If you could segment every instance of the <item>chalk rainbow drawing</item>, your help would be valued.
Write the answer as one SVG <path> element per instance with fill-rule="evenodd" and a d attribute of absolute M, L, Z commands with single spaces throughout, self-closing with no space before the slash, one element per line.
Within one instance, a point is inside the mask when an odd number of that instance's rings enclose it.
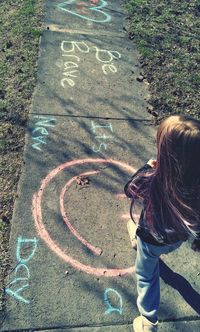
<path fill-rule="evenodd" d="M 107 13 L 103 11 L 103 7 L 104 9 L 107 5 L 107 1 L 103 0 L 99 0 L 100 4 L 96 6 L 92 4 L 93 5 L 88 6 L 87 8 L 92 14 L 96 12 L 97 13 L 103 15 L 104 18 L 100 19 L 91 18 L 74 11 L 67 8 L 67 6 L 75 3 L 77 1 L 75 0 L 68 0 L 57 5 L 55 6 L 59 9 L 66 12 L 81 18 L 85 20 L 92 21 L 90 22 L 103 23 L 110 22 L 111 20 L 111 16 Z"/>
<path fill-rule="evenodd" d="M 53 240 L 48 232 L 45 227 L 42 216 L 42 200 L 43 194 L 47 186 L 52 179 L 62 171 L 77 165 L 90 164 L 109 164 L 114 165 L 120 167 L 124 169 L 132 174 L 135 172 L 135 169 L 129 165 L 123 162 L 111 159 L 105 159 L 97 158 L 95 159 L 89 158 L 87 159 L 80 159 L 67 162 L 62 164 L 54 169 L 41 181 L 41 185 L 37 193 L 34 194 L 32 204 L 32 211 L 36 229 L 40 237 L 53 252 L 64 261 L 69 264 L 73 267 L 88 274 L 99 276 L 113 277 L 120 276 L 133 273 L 135 270 L 134 266 L 127 268 L 119 268 L 115 269 L 103 268 L 98 268 L 83 264 L 72 257 L 62 250 L 57 243 Z M 77 237 L 82 243 L 84 245 L 94 253 L 94 254 L 99 255 L 101 254 L 101 249 L 92 245 L 80 235 L 77 231 L 71 224 L 64 209 L 64 204 L 63 202 L 64 194 L 71 184 L 80 174 L 76 177 L 73 177 L 65 186 L 62 191 L 60 197 L 61 212 L 63 216 L 64 221 L 69 228 L 73 235 Z M 90 175 L 95 174 L 100 171 L 90 171 L 81 175 Z"/>
<path fill-rule="evenodd" d="M 60 197 L 60 201 L 61 213 L 64 221 L 67 226 L 75 237 L 84 245 L 93 252 L 93 254 L 97 255 L 97 256 L 101 255 L 103 249 L 95 247 L 86 241 L 77 231 L 71 224 L 67 215 L 65 211 L 64 204 L 64 198 L 66 191 L 75 180 L 77 179 L 77 176 L 75 176 L 67 182 L 63 189 L 62 189 Z M 91 172 L 80 173 L 78 177 L 87 177 L 87 176 L 99 173 L 101 171 L 89 171 Z"/>

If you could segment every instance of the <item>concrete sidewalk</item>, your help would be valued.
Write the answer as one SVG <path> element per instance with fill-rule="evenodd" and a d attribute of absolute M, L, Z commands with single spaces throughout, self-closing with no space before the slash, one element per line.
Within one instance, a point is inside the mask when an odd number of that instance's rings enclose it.
<path fill-rule="evenodd" d="M 123 1 L 90 1 L 79 1 L 69 0 L 62 3 L 58 0 L 45 2 L 46 3 L 46 28 L 41 39 L 40 55 L 38 66 L 38 82 L 35 92 L 26 137 L 26 144 L 24 154 L 24 164 L 14 211 L 10 244 L 13 270 L 10 274 L 6 290 L 7 298 L 7 311 L 0 331 L 72 331 L 76 332 L 109 331 L 132 331 L 132 319 L 138 315 L 136 304 L 136 284 L 134 272 L 135 253 L 131 249 L 126 228 L 126 223 L 129 217 L 129 201 L 123 196 L 123 188 L 132 173 L 150 158 L 155 156 L 155 129 L 151 124 L 151 116 L 145 111 L 146 105 L 145 98 L 148 94 L 147 85 L 136 80 L 140 72 L 137 49 L 122 31 L 126 16 L 123 12 Z M 200 294 L 199 255 L 191 251 L 187 242 L 176 252 L 162 258 L 160 265 L 161 271 L 161 284 L 160 331 L 200 331 Z"/>

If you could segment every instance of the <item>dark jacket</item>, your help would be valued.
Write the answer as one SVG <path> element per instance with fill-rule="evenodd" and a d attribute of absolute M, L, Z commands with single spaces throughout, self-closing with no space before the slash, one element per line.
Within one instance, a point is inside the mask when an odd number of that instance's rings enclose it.
<path fill-rule="evenodd" d="M 169 245 L 177 242 L 181 240 L 185 242 L 188 238 L 189 237 L 185 234 L 182 236 L 173 229 L 164 229 L 161 237 L 155 237 L 155 235 L 148 227 L 145 220 L 145 203 L 143 203 L 143 207 L 139 221 L 138 227 L 136 233 L 136 235 L 140 237 L 142 240 L 146 242 L 154 245 L 159 246 Z M 132 200 L 131 209 L 134 202 L 134 200 L 138 200 L 138 197 L 132 197 L 129 185 L 134 184 L 141 186 L 143 184 L 142 181 L 142 173 L 145 173 L 152 169 L 151 165 L 146 164 L 138 170 L 131 178 L 125 186 L 124 189 L 126 196 L 133 199 Z M 140 174 L 140 178 L 136 176 Z"/>

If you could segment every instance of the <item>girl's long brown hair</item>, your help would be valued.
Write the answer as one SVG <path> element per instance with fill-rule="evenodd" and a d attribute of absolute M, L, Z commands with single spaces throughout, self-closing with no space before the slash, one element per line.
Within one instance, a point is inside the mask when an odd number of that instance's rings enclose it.
<path fill-rule="evenodd" d="M 190 117 L 177 115 L 166 118 L 159 127 L 157 133 L 157 164 L 156 168 L 142 175 L 143 179 L 143 185 L 137 186 L 132 186 L 132 191 L 134 187 L 137 196 L 143 197 L 145 205 L 145 220 L 146 224 L 153 234 L 158 240 L 163 238 L 164 234 L 166 235 L 166 229 L 169 230 L 168 235 L 168 240 L 170 241 L 170 230 L 175 230 L 180 240 L 186 240 L 190 234 L 195 237 L 200 236 L 200 150 L 200 122 Z"/>

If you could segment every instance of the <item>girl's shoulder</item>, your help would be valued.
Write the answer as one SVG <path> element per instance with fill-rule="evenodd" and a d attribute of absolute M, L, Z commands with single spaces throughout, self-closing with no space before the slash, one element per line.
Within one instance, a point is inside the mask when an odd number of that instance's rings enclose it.
<path fill-rule="evenodd" d="M 133 198 L 133 194 L 134 190 L 135 189 L 141 186 L 144 182 L 144 178 L 147 173 L 151 173 L 152 169 L 153 169 L 151 165 L 147 163 L 145 165 L 138 169 L 136 173 L 133 174 L 131 178 L 126 184 L 124 188 L 124 191 L 127 197 L 132 198 Z"/>
<path fill-rule="evenodd" d="M 149 164 L 147 163 L 144 165 L 135 172 L 132 176 L 130 181 L 137 177 L 137 175 L 142 175 L 153 169 L 153 167 Z"/>

